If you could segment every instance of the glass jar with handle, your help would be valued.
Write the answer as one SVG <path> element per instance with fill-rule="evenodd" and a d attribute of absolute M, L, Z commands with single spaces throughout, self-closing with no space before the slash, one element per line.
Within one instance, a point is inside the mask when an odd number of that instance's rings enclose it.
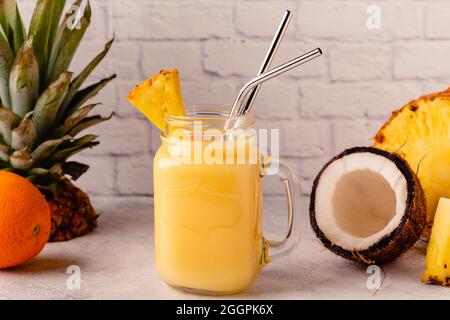
<path fill-rule="evenodd" d="M 276 157 L 272 158 L 259 153 L 256 132 L 252 113 L 229 118 L 229 108 L 197 108 L 187 112 L 185 116 L 166 116 L 166 129 L 161 136 L 162 143 L 154 158 L 155 249 L 157 268 L 164 281 L 174 287 L 202 294 L 230 294 L 245 290 L 255 281 L 266 264 L 292 251 L 299 241 L 299 209 L 300 193 L 298 179 L 290 168 Z M 282 186 L 286 194 L 288 227 L 280 241 L 265 240 L 262 228 L 263 204 L 262 179 L 269 174 L 277 174 L 281 179 Z"/>

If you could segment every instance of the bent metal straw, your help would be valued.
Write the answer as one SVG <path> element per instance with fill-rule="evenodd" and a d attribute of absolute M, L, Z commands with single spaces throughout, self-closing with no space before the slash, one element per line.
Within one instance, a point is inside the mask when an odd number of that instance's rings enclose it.
<path fill-rule="evenodd" d="M 275 34 L 271 44 L 262 64 L 258 75 L 262 74 L 270 69 L 272 62 L 274 58 L 291 20 L 292 16 L 292 11 L 286 10 L 281 22 L 276 33 Z M 245 114 L 252 106 L 259 92 L 261 85 L 259 85 L 252 89 L 246 102 L 243 113 Z"/>
<path fill-rule="evenodd" d="M 242 115 L 244 111 L 244 102 L 247 96 L 248 96 L 252 89 L 268 80 L 272 79 L 290 70 L 306 63 L 322 55 L 322 52 L 320 48 L 317 48 L 309 52 L 287 62 L 277 67 L 254 78 L 245 84 L 240 91 L 234 102 L 231 110 L 228 117 L 238 116 Z"/>

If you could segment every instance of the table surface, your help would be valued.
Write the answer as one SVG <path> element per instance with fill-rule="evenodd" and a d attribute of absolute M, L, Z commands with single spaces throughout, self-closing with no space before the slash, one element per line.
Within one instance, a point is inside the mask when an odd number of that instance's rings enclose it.
<path fill-rule="evenodd" d="M 90 235 L 64 243 L 50 243 L 38 257 L 23 265 L 13 269 L 0 271 L 0 299 L 197 299 L 205 297 L 185 293 L 169 287 L 160 279 L 155 268 L 153 252 L 152 198 L 95 198 L 96 209 L 101 215 L 98 228 Z M 395 262 L 384 267 L 386 276 L 379 291 L 369 290 L 367 286 L 368 273 L 367 269 L 338 257 L 324 249 L 312 233 L 308 220 L 304 219 L 302 226 L 302 237 L 298 248 L 289 256 L 268 265 L 256 283 L 246 292 L 231 296 L 234 299 L 450 299 L 450 288 L 422 284 L 419 279 L 423 271 L 424 255 L 421 250 L 412 249 Z M 272 213 L 282 209 L 281 199 L 266 200 L 266 217 L 265 228 L 270 233 L 284 223 L 282 216 Z M 67 273 L 68 266 L 79 266 L 81 273 L 81 285 L 79 289 L 75 288 L 69 289 L 67 282 L 71 283 L 70 274 Z M 228 297 L 215 297 L 221 299 Z"/>

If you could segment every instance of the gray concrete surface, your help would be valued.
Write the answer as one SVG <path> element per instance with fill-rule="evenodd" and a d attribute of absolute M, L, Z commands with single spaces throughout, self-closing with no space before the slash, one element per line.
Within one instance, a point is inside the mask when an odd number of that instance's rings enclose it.
<path fill-rule="evenodd" d="M 0 299 L 197 299 L 203 297 L 181 292 L 167 286 L 159 277 L 155 269 L 153 251 L 152 198 L 96 198 L 95 203 L 101 216 L 97 230 L 88 236 L 65 243 L 49 243 L 42 253 L 31 261 L 17 268 L 0 271 Z M 267 266 L 259 279 L 249 291 L 231 297 L 235 299 L 401 299 L 450 299 L 450 289 L 422 284 L 419 279 L 423 270 L 424 255 L 418 249 L 413 249 L 394 263 L 385 267 L 386 276 L 381 289 L 376 294 L 366 286 L 368 275 L 366 269 L 344 260 L 325 250 L 312 234 L 308 221 L 304 219 L 302 227 L 303 231 L 301 243 L 292 255 Z M 280 215 L 274 214 L 275 210 L 281 210 L 281 200 L 266 200 L 266 227 L 269 236 L 274 234 L 274 229 L 284 223 Z M 70 290 L 67 286 L 67 281 L 71 279 L 66 269 L 73 264 L 79 266 L 81 271 L 81 288 Z"/>

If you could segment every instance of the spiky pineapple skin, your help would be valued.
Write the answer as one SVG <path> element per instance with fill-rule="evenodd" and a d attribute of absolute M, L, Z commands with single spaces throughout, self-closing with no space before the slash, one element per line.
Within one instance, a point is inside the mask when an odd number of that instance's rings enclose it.
<path fill-rule="evenodd" d="M 95 211 L 87 194 L 72 183 L 69 179 L 64 178 L 59 181 L 54 183 L 48 188 L 42 189 L 41 192 L 45 195 L 51 211 L 51 231 L 49 239 L 50 242 L 67 241 L 84 235 L 92 231 L 97 225 L 98 216 Z"/>
<path fill-rule="evenodd" d="M 450 118 L 450 88 L 444 91 L 426 95 L 411 101 L 400 109 L 393 111 L 389 119 L 373 138 L 375 147 L 388 151 L 397 153 L 405 159 L 416 173 L 425 192 L 427 205 L 427 220 L 423 235 L 424 241 L 429 239 L 436 209 L 439 198 L 444 197 L 450 197 L 450 132 L 448 125 Z"/>

